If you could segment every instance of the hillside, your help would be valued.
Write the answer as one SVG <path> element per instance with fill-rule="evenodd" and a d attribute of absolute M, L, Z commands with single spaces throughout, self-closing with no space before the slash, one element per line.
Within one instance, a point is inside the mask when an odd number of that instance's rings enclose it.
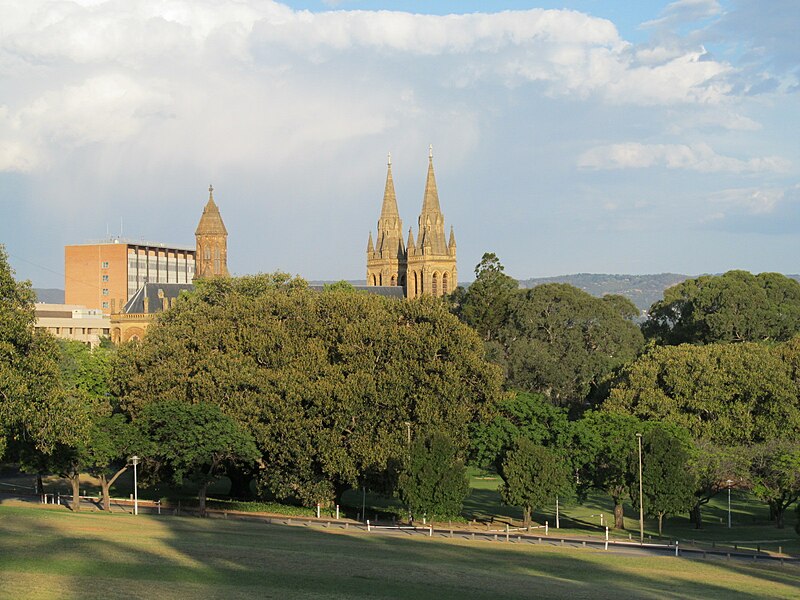
<path fill-rule="evenodd" d="M 647 310 L 655 302 L 662 299 L 664 290 L 687 279 L 692 276 L 672 273 L 637 275 L 592 274 L 580 273 L 578 274 L 520 280 L 520 288 L 531 288 L 548 283 L 566 283 L 585 291 L 594 296 L 600 297 L 607 294 L 619 294 L 631 300 L 641 310 Z"/>

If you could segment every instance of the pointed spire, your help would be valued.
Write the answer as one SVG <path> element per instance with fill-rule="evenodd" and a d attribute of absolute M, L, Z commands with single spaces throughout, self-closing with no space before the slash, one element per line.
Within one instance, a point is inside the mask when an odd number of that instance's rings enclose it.
<path fill-rule="evenodd" d="M 369 236 L 367 249 L 367 253 L 370 254 L 374 253 L 374 248 L 373 239 L 371 231 L 370 230 Z"/>
<path fill-rule="evenodd" d="M 195 233 L 196 235 L 205 234 L 218 234 L 227 235 L 227 231 L 223 222 L 219 209 L 214 200 L 213 195 L 213 186 L 209 184 L 209 198 L 198 225 Z"/>
<path fill-rule="evenodd" d="M 429 162 L 425 190 L 422 210 L 422 214 L 431 213 L 441 213 L 439 202 L 438 192 L 435 177 L 432 159 L 433 155 L 432 144 L 429 147 Z"/>
<path fill-rule="evenodd" d="M 406 247 L 409 252 L 413 249 L 415 249 L 415 244 L 413 236 L 413 232 L 411 227 L 409 227 L 409 231 L 408 240 L 406 246 Z"/>
<path fill-rule="evenodd" d="M 395 190 L 393 182 L 391 167 L 391 153 L 388 154 L 387 173 L 384 196 L 381 214 L 381 218 L 394 217 L 399 217 Z"/>
<path fill-rule="evenodd" d="M 456 243 L 455 239 L 454 230 L 453 226 L 451 225 L 449 240 L 448 245 L 449 248 L 454 248 L 456 247 Z"/>

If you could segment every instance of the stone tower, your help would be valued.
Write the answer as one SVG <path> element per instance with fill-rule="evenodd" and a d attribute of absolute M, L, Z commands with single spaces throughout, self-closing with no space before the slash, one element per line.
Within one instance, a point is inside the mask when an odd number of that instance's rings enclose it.
<path fill-rule="evenodd" d="M 195 232 L 196 240 L 196 259 L 195 278 L 218 276 L 229 276 L 227 265 L 227 232 L 218 207 L 214 201 L 213 194 L 213 187 L 209 185 L 209 198 Z"/>
<path fill-rule="evenodd" d="M 445 237 L 444 218 L 440 206 L 433 165 L 433 151 L 429 147 L 429 162 L 422 208 L 418 221 L 418 236 L 415 244 L 410 228 L 407 246 L 407 286 L 406 295 L 409 299 L 424 295 L 441 296 L 452 292 L 457 287 L 456 244 L 453 228 L 450 229 L 449 240 Z"/>
<path fill-rule="evenodd" d="M 418 220 L 419 229 L 416 243 L 411 229 L 409 229 L 408 240 L 404 247 L 402 235 L 402 222 L 399 216 L 391 169 L 391 156 L 389 162 L 381 216 L 378 222 L 377 243 L 373 243 L 372 232 L 369 237 L 367 251 L 367 286 L 403 286 L 406 298 L 414 298 L 424 295 L 440 296 L 452 292 L 457 285 L 456 244 L 452 226 L 448 240 L 445 235 L 444 217 L 441 211 L 433 167 L 431 147 L 429 154 L 429 163 L 422 210 Z"/>
<path fill-rule="evenodd" d="M 391 154 L 388 159 L 386 182 L 381 213 L 377 226 L 377 243 L 373 244 L 372 232 L 370 232 L 367 249 L 367 286 L 406 286 L 406 252 L 402 236 L 402 222 L 399 215 L 391 168 Z"/>

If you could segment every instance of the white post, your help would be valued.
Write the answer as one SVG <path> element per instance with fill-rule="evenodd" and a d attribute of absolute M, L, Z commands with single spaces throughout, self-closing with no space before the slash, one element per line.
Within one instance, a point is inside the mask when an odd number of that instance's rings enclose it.
<path fill-rule="evenodd" d="M 675 548 L 675 556 L 678 557 L 679 555 L 679 543 L 676 539 Z"/>
<path fill-rule="evenodd" d="M 603 549 L 607 550 L 608 549 L 609 535 L 609 530 L 607 525 L 605 528 L 605 548 Z"/>
<path fill-rule="evenodd" d="M 134 472 L 134 515 L 138 515 L 138 488 L 137 469 L 137 465 L 139 460 L 139 456 L 132 456 L 131 460 L 133 464 Z"/>
<path fill-rule="evenodd" d="M 366 522 L 367 524 L 367 529 L 369 533 L 371 530 L 370 526 L 370 522 L 367 518 Z"/>
<path fill-rule="evenodd" d="M 336 505 L 336 520 L 339 520 L 340 516 L 340 510 L 339 505 Z"/>
<path fill-rule="evenodd" d="M 643 494 L 642 471 L 642 433 L 635 433 L 638 440 L 638 456 L 639 478 L 639 508 L 640 540 L 640 544 L 643 544 L 643 532 L 644 528 L 643 509 Z"/>
<path fill-rule="evenodd" d="M 432 525 L 429 525 L 429 537 L 432 537 Z"/>
<path fill-rule="evenodd" d="M 546 535 L 548 535 L 549 529 L 548 525 L 548 521 L 546 521 L 545 524 L 545 531 Z"/>
<path fill-rule="evenodd" d="M 560 529 L 559 508 L 559 499 L 557 495 L 556 498 L 556 512 L 555 516 L 556 520 L 556 529 Z"/>
<path fill-rule="evenodd" d="M 321 504 L 317 503 L 316 508 L 316 518 L 320 519 L 320 505 Z"/>
<path fill-rule="evenodd" d="M 604 526 L 604 515 L 602 512 L 600 515 L 600 523 L 601 527 Z"/>

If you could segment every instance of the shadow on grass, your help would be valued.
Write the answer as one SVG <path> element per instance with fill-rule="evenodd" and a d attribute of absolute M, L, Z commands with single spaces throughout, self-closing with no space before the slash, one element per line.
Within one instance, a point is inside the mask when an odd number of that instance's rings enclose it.
<path fill-rule="evenodd" d="M 616 598 L 669 597 L 738 598 L 788 597 L 800 587 L 800 570 L 795 567 L 774 567 L 689 561 L 667 558 L 617 556 L 592 550 L 566 550 L 554 547 L 483 542 L 460 542 L 419 537 L 370 535 L 240 522 L 169 517 L 159 518 L 94 514 L 71 514 L 63 510 L 0 507 L 0 579 L 5 585 L 34 574 L 42 597 L 207 597 L 244 598 L 248 597 L 435 598 Z"/>

